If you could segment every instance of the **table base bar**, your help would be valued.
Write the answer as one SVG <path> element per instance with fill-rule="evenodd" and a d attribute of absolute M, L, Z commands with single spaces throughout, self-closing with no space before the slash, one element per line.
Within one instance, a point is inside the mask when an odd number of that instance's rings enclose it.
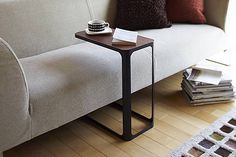
<path fill-rule="evenodd" d="M 140 131 L 134 134 L 132 134 L 132 127 L 131 130 L 126 130 L 128 129 L 123 130 L 123 134 L 120 134 L 116 132 L 110 128 L 101 123 L 89 116 L 86 116 L 87 118 L 93 122 L 98 125 L 102 128 L 121 138 L 126 141 L 129 141 L 133 139 L 147 131 L 152 128 L 153 128 L 154 125 L 153 116 L 150 118 L 144 116 L 134 111 L 131 111 L 131 115 L 128 117 L 134 117 L 138 119 L 142 119 L 142 121 L 145 121 L 146 127 L 144 128 Z M 123 111 L 123 106 L 117 103 L 112 103 L 111 106 L 112 107 L 119 110 Z M 122 125 L 125 125 L 126 123 L 127 122 L 123 121 Z M 131 119 L 130 120 L 131 122 Z"/>

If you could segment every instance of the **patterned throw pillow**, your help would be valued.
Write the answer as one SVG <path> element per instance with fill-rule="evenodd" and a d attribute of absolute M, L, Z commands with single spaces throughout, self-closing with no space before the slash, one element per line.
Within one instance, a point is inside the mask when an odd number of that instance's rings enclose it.
<path fill-rule="evenodd" d="M 167 0 L 167 2 L 166 6 L 168 18 L 171 22 L 182 23 L 190 23 L 201 24 L 206 23 L 206 19 L 204 15 L 204 0 Z"/>
<path fill-rule="evenodd" d="M 152 29 L 157 28 L 161 28 L 170 27 L 171 23 L 168 21 L 167 16 L 165 9 L 166 4 L 166 0 L 118 0 L 116 23 L 116 27 L 131 30 Z"/>

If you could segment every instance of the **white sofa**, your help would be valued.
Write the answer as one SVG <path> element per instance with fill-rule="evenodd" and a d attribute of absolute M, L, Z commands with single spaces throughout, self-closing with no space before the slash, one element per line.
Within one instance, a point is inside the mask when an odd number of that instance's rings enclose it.
<path fill-rule="evenodd" d="M 0 153 L 24 142 L 76 119 L 121 98 L 121 59 L 119 54 L 110 50 L 85 42 L 75 39 L 74 33 L 85 29 L 89 20 L 94 19 L 104 19 L 112 24 L 115 18 L 116 0 L 1 0 L 0 3 Z M 226 50 L 226 40 L 224 30 L 225 18 L 228 4 L 228 0 L 206 0 L 206 16 L 209 24 L 202 25 L 180 24 L 175 24 L 170 28 L 164 29 L 142 30 L 138 34 L 155 39 L 155 83 L 182 70 L 215 53 Z M 151 71 L 146 69 L 151 69 L 151 53 L 149 49 L 145 49 L 134 54 L 132 58 L 132 91 L 134 92 L 151 85 Z"/>

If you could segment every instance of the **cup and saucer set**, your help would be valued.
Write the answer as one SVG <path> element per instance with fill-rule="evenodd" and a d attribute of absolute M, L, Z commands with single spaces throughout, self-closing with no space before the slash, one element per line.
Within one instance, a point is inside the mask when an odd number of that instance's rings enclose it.
<path fill-rule="evenodd" d="M 106 22 L 102 20 L 99 20 L 95 19 L 97 20 L 92 20 L 88 22 L 88 28 L 85 29 L 86 34 L 91 35 L 105 34 L 109 34 L 112 33 L 112 29 L 109 27 L 109 23 Z"/>

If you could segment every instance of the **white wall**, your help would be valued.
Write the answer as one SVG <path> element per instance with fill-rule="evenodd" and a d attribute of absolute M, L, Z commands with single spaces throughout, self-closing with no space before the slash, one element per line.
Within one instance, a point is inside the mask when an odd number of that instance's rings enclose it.
<path fill-rule="evenodd" d="M 229 10 L 227 18 L 226 27 L 226 32 L 229 38 L 229 40 L 231 44 L 230 46 L 232 46 L 229 48 L 234 48 L 236 51 L 236 0 L 230 0 L 229 6 Z"/>
<path fill-rule="evenodd" d="M 236 65 L 236 0 L 230 0 L 229 6 L 229 10 L 226 23 L 226 32 L 228 36 L 229 42 L 229 51 L 230 51 L 232 56 L 231 61 L 231 63 Z"/>

